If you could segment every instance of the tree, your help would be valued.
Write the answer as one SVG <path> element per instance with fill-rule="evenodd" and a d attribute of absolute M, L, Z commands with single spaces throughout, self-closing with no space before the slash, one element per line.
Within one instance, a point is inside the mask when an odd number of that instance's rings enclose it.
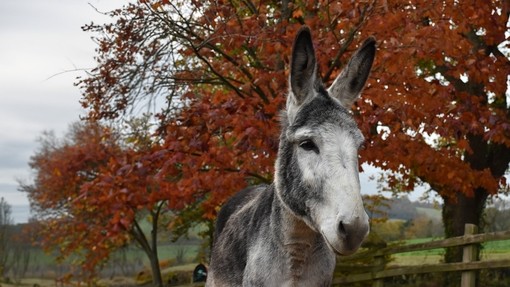
<path fill-rule="evenodd" d="M 15 226 L 12 226 L 13 230 L 10 240 L 10 248 L 11 256 L 9 266 L 10 278 L 19 285 L 21 283 L 21 279 L 25 277 L 26 272 L 27 272 L 33 255 L 32 250 L 32 240 L 28 227 L 30 223 L 28 224 L 19 224 Z"/>
<path fill-rule="evenodd" d="M 9 266 L 11 259 L 12 254 L 11 250 L 12 228 L 13 222 L 11 216 L 11 207 L 8 202 L 7 203 L 2 196 L 0 199 L 0 277 L 2 277 L 8 272 Z"/>
<path fill-rule="evenodd" d="M 204 218 L 214 218 L 218 205 L 238 189 L 248 184 L 270 181 L 276 152 L 278 111 L 284 101 L 287 88 L 287 76 L 284 72 L 294 34 L 303 23 L 309 25 L 315 36 L 320 69 L 324 83 L 330 82 L 363 38 L 374 34 L 378 40 L 378 52 L 372 74 L 362 100 L 356 104 L 353 110 L 367 139 L 366 148 L 361 155 L 361 161 L 393 172 L 389 184 L 408 191 L 421 182 L 428 183 L 444 200 L 445 235 L 449 237 L 462 234 L 464 223 L 478 224 L 487 198 L 507 184 L 504 174 L 510 162 L 510 127 L 507 78 L 510 62 L 500 47 L 505 40 L 510 9 L 507 1 L 487 1 L 475 4 L 462 1 L 317 1 L 155 1 L 141 0 L 110 13 L 116 22 L 104 26 L 90 25 L 84 29 L 95 33 L 98 44 L 96 69 L 77 83 L 83 90 L 82 104 L 89 112 L 88 120 L 119 120 L 145 98 L 166 97 L 166 106 L 155 116 L 161 121 L 157 134 L 163 137 L 161 166 L 158 172 L 158 185 L 167 187 L 181 208 L 194 204 L 200 207 Z M 449 250 L 446 256 L 447 261 L 458 261 L 460 252 Z"/>
<path fill-rule="evenodd" d="M 157 233 L 161 223 L 160 218 L 168 209 L 167 204 L 169 200 L 165 190 L 153 182 L 154 171 L 150 168 L 157 158 L 140 155 L 140 151 L 155 147 L 133 128 L 130 136 L 122 137 L 114 129 L 90 123 L 73 124 L 63 140 L 59 140 L 51 133 L 45 133 L 40 141 L 41 146 L 29 162 L 35 177 L 33 184 L 21 184 L 20 190 L 27 192 L 32 208 L 36 212 L 38 223 L 37 238 L 46 250 L 59 252 L 61 259 L 73 253 L 81 256 L 81 267 L 91 276 L 95 274 L 95 268 L 103 263 L 112 251 L 134 240 L 146 254 L 150 262 L 155 285 L 162 286 L 162 282 L 157 249 Z M 149 235 L 142 229 L 141 224 L 146 221 L 150 222 Z M 142 124 L 138 122 L 135 127 Z"/>
<path fill-rule="evenodd" d="M 403 181 L 412 187 L 417 179 L 427 183 L 444 199 L 443 215 L 446 237 L 462 235 L 465 223 L 479 224 L 487 196 L 498 192 L 499 187 L 507 184 L 504 175 L 510 161 L 510 135 L 507 76 L 510 65 L 508 58 L 498 47 L 504 40 L 509 14 L 508 1 L 493 1 L 476 4 L 440 2 L 427 4 L 417 2 L 408 4 L 398 4 L 383 8 L 384 13 L 370 20 L 367 25 L 385 25 L 384 30 L 376 33 L 385 39 L 379 49 L 391 51 L 380 56 L 381 77 L 379 83 L 383 85 L 384 96 L 372 98 L 368 96 L 379 131 L 367 156 L 367 160 L 379 166 L 403 173 Z M 461 253 L 459 249 L 449 249 L 446 254 L 446 261 L 460 261 Z M 391 152 L 393 159 L 382 159 L 383 155 Z"/>

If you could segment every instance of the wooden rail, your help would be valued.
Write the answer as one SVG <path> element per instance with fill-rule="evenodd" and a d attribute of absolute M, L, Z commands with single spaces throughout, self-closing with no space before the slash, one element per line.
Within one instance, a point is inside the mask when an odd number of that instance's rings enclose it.
<path fill-rule="evenodd" d="M 369 260 L 376 263 L 374 264 L 358 266 L 355 267 L 363 273 L 334 276 L 333 285 L 366 281 L 372 281 L 374 287 L 382 287 L 384 278 L 399 276 L 404 275 L 430 273 L 462 271 L 461 287 L 470 287 L 475 286 L 476 274 L 475 270 L 484 269 L 510 267 L 510 259 L 496 260 L 474 261 L 477 253 L 478 244 L 484 242 L 504 240 L 510 239 L 510 231 L 480 234 L 475 234 L 477 231 L 477 226 L 470 224 L 466 224 L 464 236 L 429 242 L 399 246 L 393 246 L 380 249 L 361 252 L 341 259 L 336 268 L 342 270 L 342 266 L 353 265 L 348 262 L 360 260 Z M 445 248 L 456 246 L 463 246 L 463 262 L 455 263 L 450 263 L 428 264 L 417 266 L 386 267 L 386 262 L 384 258 L 390 255 L 401 253 L 434 249 Z"/>

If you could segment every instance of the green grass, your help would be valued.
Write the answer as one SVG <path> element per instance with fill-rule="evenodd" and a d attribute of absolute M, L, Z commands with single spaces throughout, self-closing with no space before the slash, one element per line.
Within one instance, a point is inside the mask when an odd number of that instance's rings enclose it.
<path fill-rule="evenodd" d="M 439 248 L 441 249 L 434 249 L 419 251 L 408 252 L 395 254 L 395 256 L 401 257 L 408 256 L 419 256 L 419 257 L 435 255 L 441 255 L 441 257 L 444 253 L 444 249 Z M 414 244 L 424 243 L 436 240 L 440 240 L 442 238 L 420 238 L 416 239 L 411 239 L 398 242 L 403 245 L 407 245 Z"/>
<path fill-rule="evenodd" d="M 444 247 L 443 248 L 433 249 L 420 251 L 416 251 L 396 254 L 393 256 L 393 260 L 389 265 L 409 265 L 432 264 L 442 262 L 445 251 Z M 482 244 L 481 253 L 482 260 L 501 259 L 510 257 L 510 240 L 504 240 L 502 241 L 493 241 Z M 436 240 L 441 240 L 441 238 L 422 238 L 418 239 L 405 240 L 403 244 L 415 244 L 428 242 Z"/>
<path fill-rule="evenodd" d="M 500 241 L 493 241 L 487 242 L 483 244 L 482 251 L 484 251 L 490 253 L 510 253 L 510 240 L 502 240 Z M 405 240 L 402 242 L 407 245 L 412 244 L 424 243 L 437 240 L 442 240 L 442 238 L 421 238 L 417 239 L 413 239 Z M 413 252 L 403 253 L 404 254 L 418 254 L 423 251 L 415 251 L 417 252 Z M 440 249 L 434 249 L 437 250 L 442 250 Z"/>
<path fill-rule="evenodd" d="M 483 245 L 482 252 L 495 253 L 510 253 L 510 240 L 504 240 L 500 241 L 494 241 L 488 242 Z"/>
<path fill-rule="evenodd" d="M 183 252 L 183 258 L 184 262 L 193 262 L 195 261 L 200 248 L 200 244 L 186 243 L 170 243 L 166 244 L 158 245 L 158 254 L 160 261 L 173 260 L 177 258 L 180 252 Z M 55 254 L 47 254 L 42 249 L 36 248 L 32 248 L 30 258 L 30 266 L 41 266 L 43 267 L 58 266 L 59 264 L 56 260 Z M 143 250 L 134 246 L 131 246 L 124 250 L 119 250 L 112 253 L 110 258 L 118 258 L 122 256 L 122 252 L 125 252 L 125 255 L 128 262 L 133 262 L 140 259 L 143 264 L 148 266 L 149 262 L 147 256 Z M 72 255 L 60 263 L 62 265 L 70 265 L 77 257 L 76 255 Z"/>
<path fill-rule="evenodd" d="M 184 262 L 190 262 L 195 261 L 200 248 L 199 244 L 173 244 L 168 244 L 158 245 L 158 256 L 160 261 L 171 260 L 176 259 L 179 255 L 179 253 L 183 252 L 183 258 Z M 134 246 L 132 246 L 125 250 L 126 254 L 125 254 L 127 261 L 133 262 L 138 259 L 142 260 L 143 264 L 148 265 L 149 263 L 147 256 L 143 250 Z M 111 255 L 113 256 L 121 256 L 122 251 L 118 251 Z"/>
<path fill-rule="evenodd" d="M 57 252 L 49 253 L 44 252 L 41 248 L 33 247 L 30 250 L 30 261 L 29 266 L 34 267 L 41 267 L 45 268 L 49 267 L 70 265 L 77 260 L 78 256 L 73 254 L 66 258 L 60 262 L 57 261 Z"/>
<path fill-rule="evenodd" d="M 439 238 L 429 237 L 427 238 L 422 238 L 408 239 L 403 241 L 405 245 L 413 244 L 424 243 L 436 240 L 440 240 L 443 238 Z"/>
<path fill-rule="evenodd" d="M 416 265 L 435 264 L 440 263 L 443 259 L 443 255 L 416 255 L 406 256 L 396 255 L 392 257 L 392 261 L 387 265 L 392 266 L 412 266 Z"/>

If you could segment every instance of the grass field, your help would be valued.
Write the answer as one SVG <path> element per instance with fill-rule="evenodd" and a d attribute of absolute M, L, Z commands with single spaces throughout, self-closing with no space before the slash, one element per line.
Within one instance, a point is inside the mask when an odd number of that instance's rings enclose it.
<path fill-rule="evenodd" d="M 185 261 L 189 261 L 195 259 L 197 255 L 200 248 L 199 244 L 190 243 L 178 244 L 173 244 L 169 243 L 158 246 L 158 254 L 160 259 L 163 260 L 175 258 L 182 253 Z M 57 264 L 54 254 L 48 254 L 37 248 L 33 248 L 31 255 L 32 264 L 38 264 L 47 266 Z M 147 262 L 145 253 L 139 248 L 133 246 L 125 249 L 127 260 L 130 261 L 137 259 L 142 259 L 143 263 Z M 116 254 L 115 251 L 111 256 L 119 256 L 120 252 L 119 250 Z M 71 261 L 74 259 L 72 255 L 69 259 L 63 262 Z"/>
<path fill-rule="evenodd" d="M 194 268 L 198 262 L 197 255 L 200 249 L 200 245 L 198 241 L 192 241 L 175 244 L 167 243 L 159 246 L 159 257 L 161 262 L 171 260 L 172 264 L 170 268 L 178 268 L 174 270 L 188 270 Z M 131 262 L 139 262 L 133 270 L 133 275 L 127 276 L 128 275 L 121 276 L 117 273 L 116 277 L 108 279 L 107 273 L 103 274 L 106 279 L 102 279 L 101 286 L 134 286 L 130 284 L 135 280 L 136 274 L 142 270 L 148 270 L 149 266 L 145 253 L 141 250 L 132 246 L 125 250 L 124 254 L 117 253 L 112 256 L 125 256 L 126 261 Z M 438 263 L 443 262 L 444 248 L 403 253 L 392 256 L 392 261 L 387 265 L 392 266 L 412 266 Z M 489 242 L 483 245 L 481 251 L 482 260 L 505 259 L 510 258 L 510 240 Z M 39 266 L 58 266 L 53 256 L 45 254 L 40 250 L 34 250 L 32 258 L 32 264 Z M 32 286 L 31 282 L 35 280 L 41 287 L 46 286 L 55 286 L 55 281 L 51 279 L 29 279 L 23 280 L 24 286 Z M 421 238 L 419 239 L 405 240 L 399 244 L 409 244 L 422 243 L 442 239 L 440 238 Z M 47 273 L 34 273 L 34 277 L 47 278 L 56 278 L 56 273 Z M 68 266 L 72 259 L 62 263 L 60 266 Z M 12 286 L 1 282 L 2 287 L 11 287 Z M 109 266 L 115 266 L 116 262 L 112 261 Z M 172 266 L 178 263 L 181 266 Z M 179 257 L 180 262 L 176 262 Z"/>
<path fill-rule="evenodd" d="M 195 259 L 199 250 L 200 245 L 196 244 L 167 244 L 158 246 L 158 255 L 161 260 L 174 259 L 182 255 L 179 253 L 182 253 L 184 261 L 190 262 L 188 261 Z M 133 260 L 137 258 L 143 258 L 144 263 L 148 262 L 145 254 L 141 249 L 135 248 L 129 248 L 127 252 L 127 257 L 128 261 Z"/>
<path fill-rule="evenodd" d="M 413 265 L 432 264 L 442 262 L 445 251 L 443 248 L 402 253 L 393 255 L 393 260 L 389 265 Z M 483 244 L 481 250 L 481 256 L 482 260 L 503 259 L 508 259 L 510 256 L 510 240 L 505 240 L 501 241 L 494 241 Z M 428 242 L 435 240 L 441 240 L 438 238 L 421 238 L 419 239 L 413 239 L 404 241 L 404 244 L 414 244 Z"/>
<path fill-rule="evenodd" d="M 110 260 L 105 266 L 98 282 L 98 286 L 139 286 L 140 282 L 137 282 L 137 277 L 142 271 L 147 274 L 150 274 L 150 265 L 146 255 L 141 249 L 132 246 L 124 250 L 124 254 L 118 251 L 113 253 Z M 55 279 L 70 271 L 71 263 L 76 257 L 72 256 L 62 262 L 58 263 L 53 255 L 44 253 L 41 249 L 33 248 L 31 255 L 31 260 L 28 272 L 22 280 L 20 285 L 14 285 L 14 279 L 8 284 L 4 279 L 0 278 L 0 287 L 25 286 L 34 286 L 35 283 L 41 287 L 57 286 Z M 179 243 L 175 244 L 169 243 L 158 246 L 159 259 L 162 264 L 170 264 L 162 268 L 162 274 L 176 273 L 177 272 L 191 274 L 198 262 L 197 257 L 200 247 L 199 241 L 195 242 Z M 124 258 L 123 264 L 130 264 L 129 268 L 130 272 L 125 274 L 119 271 L 119 258 Z"/>

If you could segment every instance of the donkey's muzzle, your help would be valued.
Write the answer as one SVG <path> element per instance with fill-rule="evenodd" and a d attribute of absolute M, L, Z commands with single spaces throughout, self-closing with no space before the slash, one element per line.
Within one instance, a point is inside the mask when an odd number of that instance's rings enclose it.
<path fill-rule="evenodd" d="M 342 238 L 346 238 L 348 234 L 348 230 L 347 232 L 345 225 L 344 226 L 343 221 L 340 221 L 338 228 L 338 232 L 340 237 Z"/>
<path fill-rule="evenodd" d="M 368 234 L 369 230 L 369 226 L 368 221 L 363 218 L 356 217 L 351 221 L 347 221 L 341 220 L 338 225 L 338 236 L 342 243 L 342 250 L 338 250 L 344 255 L 347 255 L 355 252 L 360 246 L 362 242 Z"/>

